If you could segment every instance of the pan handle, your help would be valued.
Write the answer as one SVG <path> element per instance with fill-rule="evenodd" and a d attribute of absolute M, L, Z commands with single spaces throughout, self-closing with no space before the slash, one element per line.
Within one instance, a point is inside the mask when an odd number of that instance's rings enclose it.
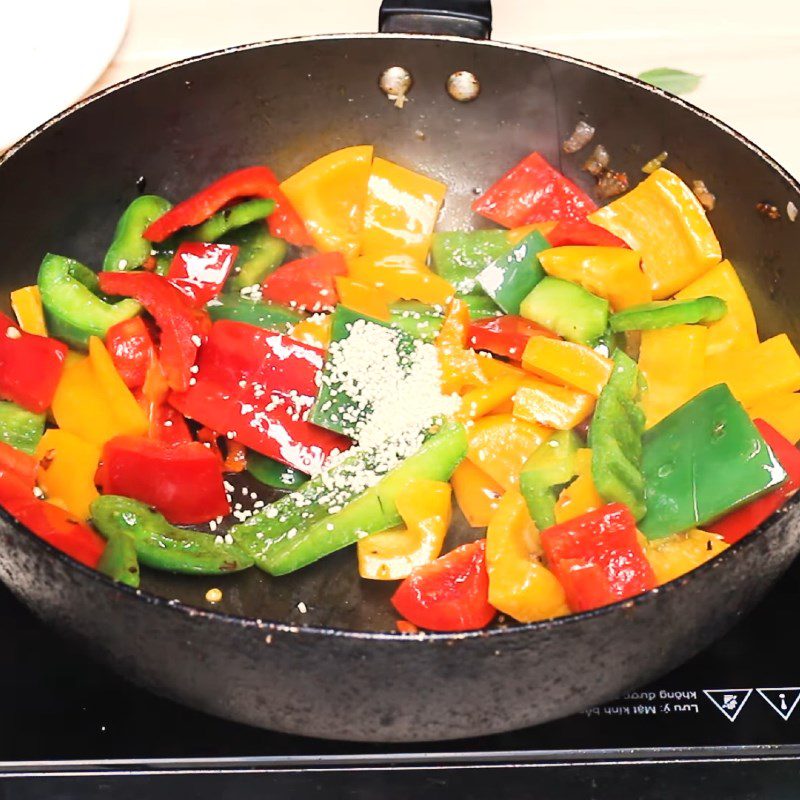
<path fill-rule="evenodd" d="M 488 39 L 491 33 L 492 21 L 491 0 L 382 0 L 379 15 L 379 28 L 381 32 L 455 35 L 476 39 Z"/>

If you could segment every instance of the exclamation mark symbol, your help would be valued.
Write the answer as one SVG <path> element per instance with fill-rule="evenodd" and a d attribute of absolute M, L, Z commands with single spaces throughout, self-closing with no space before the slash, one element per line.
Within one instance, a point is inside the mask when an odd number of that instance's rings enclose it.
<path fill-rule="evenodd" d="M 788 706 L 786 702 L 786 697 L 785 693 L 780 693 L 779 695 L 780 703 L 780 707 L 782 711 L 784 711 L 788 710 Z"/>

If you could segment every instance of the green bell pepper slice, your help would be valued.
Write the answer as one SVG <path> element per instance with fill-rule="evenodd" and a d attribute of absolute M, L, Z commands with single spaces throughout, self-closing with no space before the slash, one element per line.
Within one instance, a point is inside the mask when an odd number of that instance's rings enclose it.
<path fill-rule="evenodd" d="M 431 249 L 432 267 L 437 273 L 451 283 L 459 294 L 472 294 L 477 288 L 476 280 L 479 273 L 491 263 L 502 256 L 509 249 L 508 232 L 500 229 L 485 230 L 440 232 L 433 234 Z"/>
<path fill-rule="evenodd" d="M 577 473 L 576 455 L 582 444 L 580 437 L 573 431 L 558 431 L 536 449 L 525 464 L 520 475 L 520 490 L 526 502 L 531 517 L 540 531 L 555 525 L 555 506 L 557 499 L 557 489 L 571 481 Z"/>
<path fill-rule="evenodd" d="M 103 339 L 111 326 L 137 315 L 142 307 L 133 299 L 125 299 L 113 304 L 106 302 L 94 293 L 97 289 L 97 277 L 94 272 L 73 259 L 48 253 L 43 259 L 38 275 L 38 283 L 48 329 L 51 335 L 78 349 L 86 350 L 90 336 L 96 336 Z"/>
<path fill-rule="evenodd" d="M 705 390 L 666 417 L 645 433 L 642 464 L 647 512 L 639 524 L 640 530 L 650 539 L 656 539 L 704 525 L 772 490 L 786 480 L 787 474 L 740 403 L 734 398 L 726 384 L 719 384 Z"/>
<path fill-rule="evenodd" d="M 284 240 L 271 236 L 266 225 L 262 222 L 254 222 L 230 232 L 221 238 L 224 243 L 239 246 L 239 253 L 236 260 L 233 273 L 226 284 L 230 290 L 238 291 L 247 286 L 259 284 L 282 263 L 288 251 L 288 245 Z"/>
<path fill-rule="evenodd" d="M 710 324 L 723 318 L 727 312 L 727 303 L 717 296 L 704 296 L 692 299 L 657 301 L 627 308 L 612 315 L 610 321 L 610 329 L 615 332 L 661 329 L 686 324 Z"/>
<path fill-rule="evenodd" d="M 143 233 L 150 224 L 172 208 L 172 204 L 164 198 L 154 195 L 142 195 L 133 200 L 122 215 L 117 224 L 113 240 L 105 256 L 103 263 L 103 271 L 124 271 L 140 268 L 150 256 L 153 246 L 151 242 L 143 237 Z"/>
<path fill-rule="evenodd" d="M 430 343 L 436 338 L 444 319 L 443 313 L 432 306 L 415 301 L 400 301 L 390 305 L 390 325 L 414 337 Z"/>
<path fill-rule="evenodd" d="M 282 508 L 271 519 L 264 510 L 254 518 L 233 527 L 232 534 L 253 557 L 258 567 L 273 575 L 282 575 L 295 571 L 355 542 L 359 539 L 400 524 L 401 519 L 396 507 L 397 494 L 412 480 L 423 479 L 446 481 L 466 455 L 467 447 L 466 431 L 460 423 L 448 421 L 425 441 L 420 449 L 391 470 L 377 483 L 356 496 L 341 509 L 327 516 L 326 510 L 309 506 L 297 508 L 297 492 L 287 496 L 271 507 L 288 500 L 285 511 L 286 521 L 282 521 L 284 513 Z M 315 484 L 316 477 L 305 486 Z M 309 515 L 303 519 L 303 510 Z"/>
<path fill-rule="evenodd" d="M 237 293 L 225 293 L 220 295 L 206 307 L 212 321 L 224 319 L 240 321 L 262 328 L 284 332 L 289 326 L 299 323 L 304 318 L 302 314 L 287 307 L 266 301 L 257 301 L 244 297 Z"/>
<path fill-rule="evenodd" d="M 471 320 L 476 321 L 487 318 L 493 317 L 502 316 L 504 312 L 490 297 L 482 294 L 465 294 L 467 295 L 456 294 L 455 296 L 466 304 L 469 308 Z"/>
<path fill-rule="evenodd" d="M 186 241 L 215 242 L 227 234 L 234 230 L 266 218 L 275 210 L 275 200 L 258 198 L 245 201 L 219 211 L 201 224 L 186 231 L 182 238 Z"/>
<path fill-rule="evenodd" d="M 134 537 L 127 532 L 119 531 L 109 538 L 97 566 L 98 571 L 116 581 L 135 588 L 140 586 L 140 573 Z"/>
<path fill-rule="evenodd" d="M 0 401 L 0 441 L 14 448 L 32 455 L 43 434 L 47 415 L 33 413 L 9 401 Z"/>
<path fill-rule="evenodd" d="M 613 354 L 614 367 L 608 382 L 598 398 L 589 434 L 589 443 L 592 453 L 592 478 L 601 497 L 608 502 L 619 502 L 625 504 L 638 521 L 646 513 L 644 477 L 642 473 L 642 439 L 645 423 L 645 415 L 639 403 L 641 388 L 639 372 L 636 363 L 620 349 Z"/>
<path fill-rule="evenodd" d="M 229 544 L 214 535 L 171 525 L 162 515 L 137 500 L 115 495 L 102 495 L 91 503 L 90 510 L 92 523 L 103 536 L 110 540 L 126 535 L 132 538 L 138 560 L 143 565 L 163 571 L 191 574 L 221 574 L 243 570 L 253 566 L 253 561 L 247 553 L 235 544 Z"/>
<path fill-rule="evenodd" d="M 279 490 L 295 490 L 308 481 L 308 475 L 262 454 L 249 450 L 246 459 L 246 469 L 254 478 L 263 484 Z"/>
<path fill-rule="evenodd" d="M 549 242 L 537 231 L 533 231 L 484 269 L 477 277 L 478 284 L 496 303 L 505 313 L 519 315 L 520 305 L 530 292 L 546 275 L 537 257 L 540 252 L 550 248 Z"/>

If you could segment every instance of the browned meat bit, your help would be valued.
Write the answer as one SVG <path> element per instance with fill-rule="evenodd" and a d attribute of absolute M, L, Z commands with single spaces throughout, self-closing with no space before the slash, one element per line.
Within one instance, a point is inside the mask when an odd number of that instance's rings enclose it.
<path fill-rule="evenodd" d="M 577 123 L 575 128 L 571 135 L 562 143 L 562 150 L 566 153 L 570 154 L 575 153 L 587 145 L 593 137 L 595 132 L 595 128 L 582 120 Z"/>
<path fill-rule="evenodd" d="M 594 149 L 592 153 L 584 164 L 583 169 L 596 177 L 600 175 L 607 169 L 610 162 L 610 156 L 607 150 L 602 144 L 598 144 Z"/>
<path fill-rule="evenodd" d="M 773 221 L 780 219 L 781 215 L 780 211 L 774 204 L 766 202 L 760 202 L 756 204 L 756 210 L 765 218 Z"/>
<path fill-rule="evenodd" d="M 692 188 L 695 195 L 698 199 L 703 207 L 708 211 L 714 210 L 716 199 L 715 195 L 710 192 L 702 180 L 694 180 L 692 183 Z"/>
<path fill-rule="evenodd" d="M 598 179 L 597 184 L 597 194 L 602 199 L 607 199 L 623 193 L 628 189 L 629 183 L 626 172 L 615 172 L 607 169 Z"/>

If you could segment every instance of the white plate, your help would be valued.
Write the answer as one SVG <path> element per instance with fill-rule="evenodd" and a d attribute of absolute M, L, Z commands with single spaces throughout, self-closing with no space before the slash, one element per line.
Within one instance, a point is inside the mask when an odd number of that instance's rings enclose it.
<path fill-rule="evenodd" d="M 111 61 L 123 38 L 130 9 L 129 0 L 18 0 L 4 13 L 0 31 L 0 149 L 9 146 L 33 129 L 78 99 L 89 90 Z"/>

